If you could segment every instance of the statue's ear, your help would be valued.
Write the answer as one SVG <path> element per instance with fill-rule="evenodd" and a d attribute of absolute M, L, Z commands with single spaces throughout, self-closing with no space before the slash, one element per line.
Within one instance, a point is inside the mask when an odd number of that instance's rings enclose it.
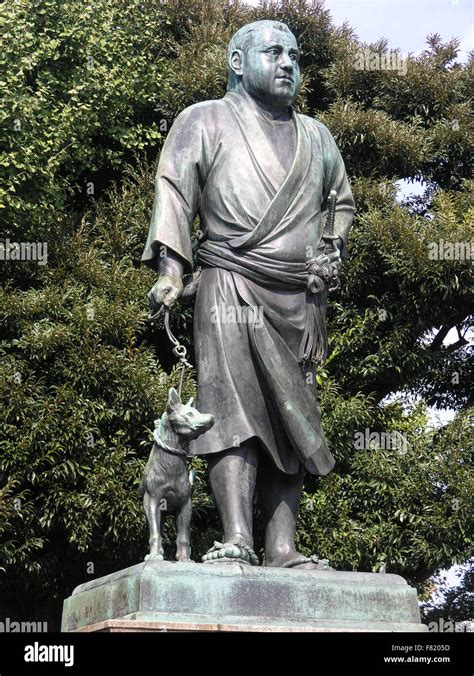
<path fill-rule="evenodd" d="M 192 406 L 194 401 L 194 397 L 191 397 L 187 403 L 186 406 Z"/>
<path fill-rule="evenodd" d="M 167 405 L 166 409 L 168 413 L 170 413 L 178 408 L 181 403 L 180 397 L 176 390 L 172 387 L 169 391 Z"/>
<path fill-rule="evenodd" d="M 239 49 L 234 49 L 231 55 L 229 60 L 229 64 L 235 74 L 241 76 L 243 72 L 243 51 Z"/>

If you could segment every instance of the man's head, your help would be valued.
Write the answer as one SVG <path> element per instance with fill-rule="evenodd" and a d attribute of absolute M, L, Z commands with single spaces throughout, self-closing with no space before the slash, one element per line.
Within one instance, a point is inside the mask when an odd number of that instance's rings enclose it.
<path fill-rule="evenodd" d="M 300 84 L 299 51 L 296 39 L 287 26 L 279 21 L 264 20 L 248 24 L 240 29 L 232 38 L 228 50 L 228 91 L 238 91 L 241 86 L 254 98 L 271 107 L 282 108 L 289 106 L 297 96 Z"/>

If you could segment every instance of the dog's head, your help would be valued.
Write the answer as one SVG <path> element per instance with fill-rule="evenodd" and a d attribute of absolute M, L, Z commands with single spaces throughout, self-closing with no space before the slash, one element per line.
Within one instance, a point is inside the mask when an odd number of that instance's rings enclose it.
<path fill-rule="evenodd" d="M 168 421 L 174 432 L 181 438 L 186 441 L 194 439 L 211 428 L 214 423 L 214 419 L 213 415 L 200 413 L 197 409 L 193 407 L 193 397 L 184 405 L 178 393 L 174 388 L 170 388 L 167 402 L 166 411 Z"/>

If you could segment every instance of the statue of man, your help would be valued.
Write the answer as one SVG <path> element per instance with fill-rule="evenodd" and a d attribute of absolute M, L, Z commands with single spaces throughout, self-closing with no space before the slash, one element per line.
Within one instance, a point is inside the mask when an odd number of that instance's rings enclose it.
<path fill-rule="evenodd" d="M 195 302 L 194 341 L 198 383 L 198 409 L 214 414 L 215 426 L 192 443 L 192 453 L 207 457 L 210 482 L 223 528 L 223 543 L 216 543 L 204 558 L 206 562 L 235 560 L 255 564 L 259 562 L 253 551 L 253 501 L 257 487 L 265 528 L 264 566 L 303 568 L 324 568 L 316 555 L 306 558 L 295 549 L 295 531 L 304 471 L 325 476 L 335 465 L 323 434 L 314 381 L 308 378 L 308 361 L 313 362 L 323 336 L 316 304 L 309 289 L 307 262 L 324 253 L 323 229 L 330 191 L 337 191 L 334 232 L 337 239 L 326 260 L 335 266 L 344 254 L 355 207 L 342 158 L 330 131 L 317 120 L 296 113 L 292 106 L 300 86 L 299 51 L 297 41 L 285 23 L 267 20 L 244 25 L 233 37 L 228 48 L 228 83 L 226 96 L 219 100 L 205 101 L 188 107 L 176 118 L 163 147 L 156 177 L 154 206 L 148 238 L 142 260 L 160 274 L 149 296 L 152 311 L 164 305 L 171 307 L 183 292 L 183 277 L 193 272 L 192 225 L 197 214 L 204 234 L 195 258 L 202 270 Z"/>

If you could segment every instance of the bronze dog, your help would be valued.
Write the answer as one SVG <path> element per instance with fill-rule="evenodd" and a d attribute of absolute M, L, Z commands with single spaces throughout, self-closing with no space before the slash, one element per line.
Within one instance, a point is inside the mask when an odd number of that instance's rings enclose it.
<path fill-rule="evenodd" d="M 183 405 L 177 390 L 170 388 L 166 409 L 161 418 L 155 422 L 154 441 L 140 487 L 150 533 L 149 543 L 150 551 L 145 560 L 150 559 L 164 560 L 161 530 L 163 520 L 162 513 L 171 513 L 175 515 L 177 533 L 176 546 L 176 561 L 190 561 L 191 486 L 186 463 L 186 458 L 189 452 L 189 442 L 212 427 L 214 420 L 213 415 L 200 413 L 192 406 L 193 398 Z"/>

